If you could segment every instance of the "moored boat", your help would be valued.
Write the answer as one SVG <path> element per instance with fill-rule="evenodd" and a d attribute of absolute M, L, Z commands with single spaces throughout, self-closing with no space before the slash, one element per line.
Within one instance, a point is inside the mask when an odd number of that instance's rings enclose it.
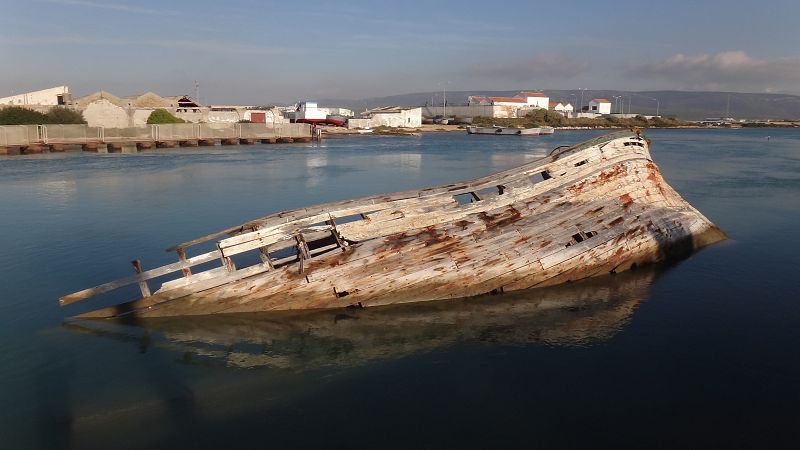
<path fill-rule="evenodd" d="M 619 272 L 644 264 L 683 257 L 700 248 L 726 238 L 723 232 L 678 195 L 664 180 L 649 153 L 649 142 L 636 132 L 617 132 L 571 147 L 559 147 L 544 158 L 510 170 L 464 182 L 324 204 L 274 214 L 174 246 L 178 262 L 146 271 L 135 261 L 136 275 L 62 297 L 59 302 L 65 305 L 130 284 L 139 284 L 142 298 L 79 315 L 88 318 L 173 316 L 354 306 L 362 307 L 508 292 Z M 171 274 L 178 274 L 151 294 L 147 280 Z M 186 251 L 212 242 L 215 250 L 189 256 Z M 217 260 L 218 267 L 207 268 Z"/>
<path fill-rule="evenodd" d="M 466 128 L 468 134 L 500 135 L 513 135 L 536 136 L 540 134 L 540 128 L 530 128 L 508 127 L 496 126 L 488 127 L 470 126 Z"/>
<path fill-rule="evenodd" d="M 324 123 L 329 125 L 336 126 L 345 126 L 347 122 L 347 118 L 341 115 L 337 114 L 331 115 L 327 115 Z"/>
<path fill-rule="evenodd" d="M 346 118 L 340 115 L 330 115 L 318 107 L 316 102 L 299 102 L 294 111 L 290 113 L 290 118 L 295 123 L 307 123 L 313 125 L 321 125 L 344 126 L 348 122 Z"/>
<path fill-rule="evenodd" d="M 539 134 L 542 135 L 549 135 L 554 134 L 555 129 L 553 127 L 549 127 L 545 126 L 546 127 L 540 127 L 540 131 Z"/>

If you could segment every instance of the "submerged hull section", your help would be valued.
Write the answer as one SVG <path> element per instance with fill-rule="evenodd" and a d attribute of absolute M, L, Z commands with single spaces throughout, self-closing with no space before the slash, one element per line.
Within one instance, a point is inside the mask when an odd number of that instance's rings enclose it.
<path fill-rule="evenodd" d="M 175 271 L 184 276 L 166 283 L 152 295 L 143 289 L 142 299 L 80 315 L 98 318 L 132 315 L 147 317 L 379 305 L 462 297 L 539 287 L 627 270 L 638 265 L 687 256 L 691 251 L 726 238 L 723 232 L 679 196 L 664 180 L 650 157 L 647 141 L 633 132 L 620 132 L 553 153 L 548 157 L 505 172 L 457 184 L 320 205 L 271 215 L 173 248 L 180 256 L 195 244 L 217 240 L 217 250 L 123 280 L 127 285 Z M 118 287 L 120 281 L 61 297 L 64 305 Z M 221 267 L 194 274 L 190 266 L 219 259 Z M 246 253 L 261 255 L 259 262 L 246 267 L 236 264 Z"/>
<path fill-rule="evenodd" d="M 577 345 L 610 339 L 629 322 L 640 303 L 648 298 L 650 286 L 659 273 L 651 267 L 619 274 L 609 279 L 593 279 L 546 288 L 520 291 L 499 296 L 482 296 L 461 300 L 448 300 L 367 308 L 312 310 L 159 318 L 137 321 L 70 321 L 65 327 L 70 330 L 142 345 L 142 336 L 147 335 L 146 344 L 176 352 L 186 362 L 185 354 L 191 353 L 191 360 L 203 366 L 288 368 L 296 371 L 311 370 L 327 366 L 347 367 L 360 365 L 378 359 L 395 359 L 426 351 L 451 347 L 457 343 L 490 341 L 494 344 L 523 345 L 542 343 L 549 345 Z"/>

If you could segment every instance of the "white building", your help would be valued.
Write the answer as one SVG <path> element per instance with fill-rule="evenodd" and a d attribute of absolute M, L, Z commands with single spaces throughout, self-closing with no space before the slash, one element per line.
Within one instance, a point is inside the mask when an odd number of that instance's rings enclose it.
<path fill-rule="evenodd" d="M 471 106 L 486 106 L 490 105 L 497 106 L 511 106 L 548 109 L 549 97 L 540 92 L 523 91 L 513 97 L 489 96 L 472 95 L 468 97 L 468 104 Z"/>
<path fill-rule="evenodd" d="M 570 103 L 554 102 L 549 102 L 548 109 L 563 113 L 563 114 L 567 115 L 573 112 L 574 108 Z"/>
<path fill-rule="evenodd" d="M 479 96 L 475 95 L 476 96 L 468 96 L 468 106 L 488 106 L 492 104 L 490 97 L 483 96 Z"/>
<path fill-rule="evenodd" d="M 29 105 L 34 106 L 52 106 L 65 105 L 70 101 L 69 88 L 65 85 L 52 88 L 0 98 L 0 106 L 25 106 Z"/>
<path fill-rule="evenodd" d="M 317 109 L 324 111 L 328 115 L 336 115 L 346 117 L 353 117 L 354 115 L 352 110 L 346 108 L 334 107 L 321 107 Z"/>
<path fill-rule="evenodd" d="M 295 111 L 288 117 L 295 122 L 304 122 L 313 123 L 326 121 L 327 116 L 327 112 L 319 108 L 317 102 L 309 101 L 299 103 Z"/>
<path fill-rule="evenodd" d="M 208 108 L 201 105 L 187 96 L 175 96 L 163 97 L 151 92 L 138 95 L 119 97 L 104 91 L 100 91 L 92 94 L 75 99 L 70 105 L 81 111 L 89 126 L 99 126 L 109 128 L 120 128 L 145 126 L 148 118 L 155 109 L 165 109 L 177 117 L 187 121 L 196 123 L 208 121 Z"/>
<path fill-rule="evenodd" d="M 540 92 L 522 91 L 516 96 L 524 100 L 525 100 L 526 105 L 537 108 L 547 109 L 549 102 L 549 97 L 544 94 Z"/>
<path fill-rule="evenodd" d="M 529 105 L 526 100 L 519 97 L 489 97 L 492 105 L 499 106 L 507 106 L 524 107 Z"/>
<path fill-rule="evenodd" d="M 275 107 L 264 109 L 253 106 L 231 105 L 211 105 L 209 109 L 206 120 L 202 121 L 209 123 L 237 123 L 244 120 L 254 123 L 263 123 L 270 125 L 285 123 L 289 123 L 289 119 L 284 117 L 283 111 Z"/>
<path fill-rule="evenodd" d="M 468 103 L 469 107 L 483 107 L 490 106 L 494 108 L 492 112 L 492 117 L 499 118 L 510 118 L 523 116 L 527 113 L 534 109 L 548 109 L 549 97 L 540 92 L 527 91 L 523 91 L 513 97 L 489 96 L 472 95 L 468 97 Z M 462 114 L 467 116 L 486 115 L 482 113 L 472 114 L 469 112 L 462 112 Z"/>
<path fill-rule="evenodd" d="M 409 128 L 416 128 L 422 126 L 422 112 L 421 108 L 410 108 L 391 106 L 366 110 L 362 116 L 370 119 L 369 124 L 370 127 L 384 126 L 390 127 Z"/>
<path fill-rule="evenodd" d="M 590 100 L 588 108 L 588 112 L 592 113 L 601 114 L 611 114 L 611 103 L 609 100 L 601 98 L 597 98 Z"/>

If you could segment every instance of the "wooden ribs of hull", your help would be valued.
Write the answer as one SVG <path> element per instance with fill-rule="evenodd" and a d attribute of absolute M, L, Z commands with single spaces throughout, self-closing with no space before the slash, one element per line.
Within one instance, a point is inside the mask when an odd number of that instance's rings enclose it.
<path fill-rule="evenodd" d="M 724 233 L 680 197 L 664 180 L 650 157 L 647 142 L 635 133 L 619 133 L 576 146 L 523 167 L 464 183 L 331 204 L 276 214 L 233 229 L 233 236 L 217 241 L 222 256 L 295 245 L 298 249 L 295 261 L 275 265 L 271 260 L 245 268 L 195 275 L 178 284 L 166 284 L 152 296 L 128 303 L 87 313 L 79 317 L 112 317 L 129 314 L 146 317 L 342 307 L 352 305 L 369 306 L 460 297 L 546 286 L 626 270 L 633 266 L 685 256 L 703 246 L 725 239 Z M 326 246 L 309 252 L 309 243 L 320 237 L 331 236 Z M 359 214 L 361 219 L 345 223 L 341 218 Z M 471 201 L 458 200 L 467 195 Z"/>

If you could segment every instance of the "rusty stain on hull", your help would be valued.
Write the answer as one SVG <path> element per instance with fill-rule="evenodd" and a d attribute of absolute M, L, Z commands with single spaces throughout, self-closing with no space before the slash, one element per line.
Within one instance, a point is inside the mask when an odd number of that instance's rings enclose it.
<path fill-rule="evenodd" d="M 644 264 L 683 257 L 695 250 L 726 238 L 725 234 L 667 185 L 650 156 L 649 143 L 636 132 L 617 132 L 571 147 L 521 167 L 461 183 L 326 204 L 277 213 L 173 247 L 179 261 L 153 270 L 138 270 L 133 276 L 62 297 L 59 302 L 65 305 L 130 284 L 140 284 L 143 298 L 79 315 L 86 318 L 181 316 L 260 311 L 371 306 L 464 297 L 544 286 L 621 271 Z M 146 281 L 169 274 L 176 276 L 151 294 Z M 216 250 L 191 256 L 190 249 L 205 242 L 215 242 Z M 237 265 L 248 254 L 258 255 L 257 264 Z M 199 272 L 195 266 L 217 260 L 220 266 Z"/>

